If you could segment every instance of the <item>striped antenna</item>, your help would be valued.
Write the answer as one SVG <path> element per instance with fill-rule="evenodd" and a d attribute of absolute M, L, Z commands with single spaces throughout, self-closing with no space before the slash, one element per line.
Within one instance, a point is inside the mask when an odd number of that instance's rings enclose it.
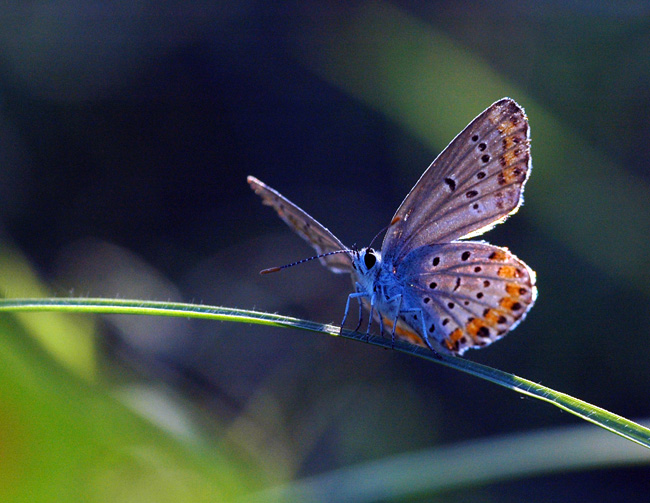
<path fill-rule="evenodd" d="M 374 237 L 371 241 L 369 246 L 368 247 L 368 248 L 372 247 L 372 245 L 377 238 L 385 231 L 389 228 L 396 223 L 401 220 L 401 217 L 397 216 L 395 217 L 394 217 L 390 224 L 379 231 Z"/>
<path fill-rule="evenodd" d="M 280 270 L 292 267 L 312 260 L 321 258 L 336 254 L 343 253 L 352 253 L 352 250 L 345 249 L 343 250 L 337 250 L 303 259 L 299 261 L 282 266 L 265 269 L 259 272 L 262 275 L 280 271 Z"/>

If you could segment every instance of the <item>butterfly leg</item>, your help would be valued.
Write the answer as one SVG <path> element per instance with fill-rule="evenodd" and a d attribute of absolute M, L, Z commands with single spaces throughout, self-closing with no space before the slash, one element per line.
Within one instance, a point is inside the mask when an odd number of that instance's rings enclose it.
<path fill-rule="evenodd" d="M 355 329 L 354 331 L 357 332 L 361 326 L 363 319 L 363 306 L 362 299 L 361 301 L 362 296 L 358 296 L 360 297 L 357 297 L 358 302 L 359 316 L 358 324 Z M 360 294 L 362 286 L 357 282 L 355 285 L 356 292 Z"/>
<path fill-rule="evenodd" d="M 396 329 L 398 322 L 398 318 L 400 313 L 402 301 L 402 295 L 397 295 L 393 300 L 398 302 L 395 317 L 393 321 L 393 325 L 391 335 L 391 344 L 392 348 L 394 348 Z"/>
<path fill-rule="evenodd" d="M 437 350 L 431 344 L 427 333 L 426 326 L 424 320 L 424 312 L 420 309 L 412 309 L 408 310 L 404 310 L 402 313 L 411 314 L 417 314 L 420 316 L 420 320 L 422 332 L 421 333 L 421 337 L 427 346 L 435 355 L 440 356 Z"/>
<path fill-rule="evenodd" d="M 358 299 L 360 311 L 362 307 L 361 300 L 362 297 L 370 297 L 369 293 L 365 292 L 360 292 L 358 291 L 349 295 L 346 304 L 343 320 L 342 320 L 339 334 L 341 334 L 343 330 L 344 325 L 348 315 L 350 306 L 350 300 L 354 298 Z M 361 323 L 360 319 L 359 325 L 355 331 L 358 330 Z M 357 283 L 357 290 L 359 290 L 359 286 Z M 360 316 L 361 318 L 361 313 Z"/>
<path fill-rule="evenodd" d="M 424 312 L 420 309 L 402 309 L 402 295 L 398 295 L 395 299 L 396 299 L 398 303 L 398 307 L 396 313 L 393 325 L 392 335 L 392 343 L 394 346 L 395 336 L 395 332 L 398 321 L 399 316 L 403 314 L 408 314 L 419 315 L 419 320 L 421 324 L 421 337 L 429 349 L 435 353 L 438 354 L 436 350 L 432 346 L 428 338 L 428 337 L 424 320 Z"/>
<path fill-rule="evenodd" d="M 375 306 L 375 302 L 376 296 L 373 294 L 371 297 L 369 317 L 369 319 L 366 332 L 366 340 L 368 340 L 370 336 L 370 330 L 373 318 Z"/>

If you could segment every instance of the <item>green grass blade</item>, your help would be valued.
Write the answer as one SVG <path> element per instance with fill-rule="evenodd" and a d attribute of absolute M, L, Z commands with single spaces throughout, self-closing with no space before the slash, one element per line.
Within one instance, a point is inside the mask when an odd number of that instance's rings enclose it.
<path fill-rule="evenodd" d="M 182 303 L 117 299 L 79 298 L 58 299 L 53 297 L 42 299 L 0 299 L 0 312 L 39 311 L 53 311 L 81 313 L 174 316 L 259 324 L 295 328 L 332 335 L 339 336 L 339 327 L 274 314 L 230 308 Z M 634 422 L 596 406 L 521 377 L 464 359 L 446 355 L 436 355 L 428 350 L 397 341 L 394 346 L 395 350 L 448 366 L 505 387 L 527 396 L 545 401 L 609 431 L 650 449 L 650 430 Z M 374 337 L 366 338 L 365 334 L 343 331 L 342 337 L 386 348 L 392 348 L 391 339 Z"/>
<path fill-rule="evenodd" d="M 401 501 L 451 490 L 465 490 L 477 486 L 556 473 L 563 474 L 574 471 L 650 464 L 650 451 L 622 441 L 604 431 L 581 425 L 490 437 L 400 454 L 344 467 L 269 488 L 242 498 L 239 503 L 251 503 L 275 501 L 289 502 L 320 501 L 355 502 Z"/>

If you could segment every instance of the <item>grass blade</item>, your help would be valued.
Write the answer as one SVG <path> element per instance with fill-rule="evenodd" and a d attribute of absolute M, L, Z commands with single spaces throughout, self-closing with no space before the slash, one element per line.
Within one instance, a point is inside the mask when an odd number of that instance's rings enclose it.
<path fill-rule="evenodd" d="M 0 312 L 50 311 L 104 314 L 120 314 L 170 316 L 207 319 L 294 328 L 335 336 L 339 336 L 339 327 L 275 314 L 222 307 L 183 303 L 116 299 L 88 298 L 44 298 L 42 299 L 0 299 Z M 628 419 L 586 402 L 521 377 L 461 358 L 447 355 L 436 355 L 428 350 L 397 341 L 394 346 L 395 350 L 447 366 L 489 381 L 527 396 L 540 399 L 609 431 L 650 449 L 650 430 Z M 345 338 L 385 348 L 392 348 L 391 339 L 375 337 L 366 338 L 365 334 L 347 331 L 343 331 L 340 335 Z"/>

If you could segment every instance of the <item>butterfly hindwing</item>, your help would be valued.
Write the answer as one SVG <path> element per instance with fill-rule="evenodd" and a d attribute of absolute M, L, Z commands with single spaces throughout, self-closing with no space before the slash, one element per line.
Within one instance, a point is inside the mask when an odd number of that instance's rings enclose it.
<path fill-rule="evenodd" d="M 428 338 L 434 339 L 450 352 L 461 354 L 471 347 L 483 347 L 502 337 L 522 320 L 536 298 L 535 274 L 529 267 L 506 249 L 479 242 L 467 241 L 425 246 L 410 253 L 397 268 L 397 273 L 406 283 L 404 308 L 421 309 Z M 414 327 L 423 327 L 406 316 L 405 321 Z"/>
<path fill-rule="evenodd" d="M 246 179 L 251 187 L 262 199 L 264 204 L 273 207 L 282 220 L 314 248 L 318 255 L 347 248 L 326 228 L 300 208 L 273 189 L 254 177 L 250 176 Z M 350 256 L 346 253 L 342 253 L 320 258 L 321 262 L 331 270 L 338 273 L 350 272 L 352 270 Z"/>
<path fill-rule="evenodd" d="M 386 234 L 382 248 L 384 259 L 397 263 L 410 251 L 420 246 L 436 243 L 443 243 L 480 234 L 516 211 L 521 204 L 523 188 L 530 171 L 529 127 L 527 118 L 522 108 L 513 100 L 504 98 L 488 108 L 469 124 L 433 162 L 407 196 L 397 211 Z"/>

